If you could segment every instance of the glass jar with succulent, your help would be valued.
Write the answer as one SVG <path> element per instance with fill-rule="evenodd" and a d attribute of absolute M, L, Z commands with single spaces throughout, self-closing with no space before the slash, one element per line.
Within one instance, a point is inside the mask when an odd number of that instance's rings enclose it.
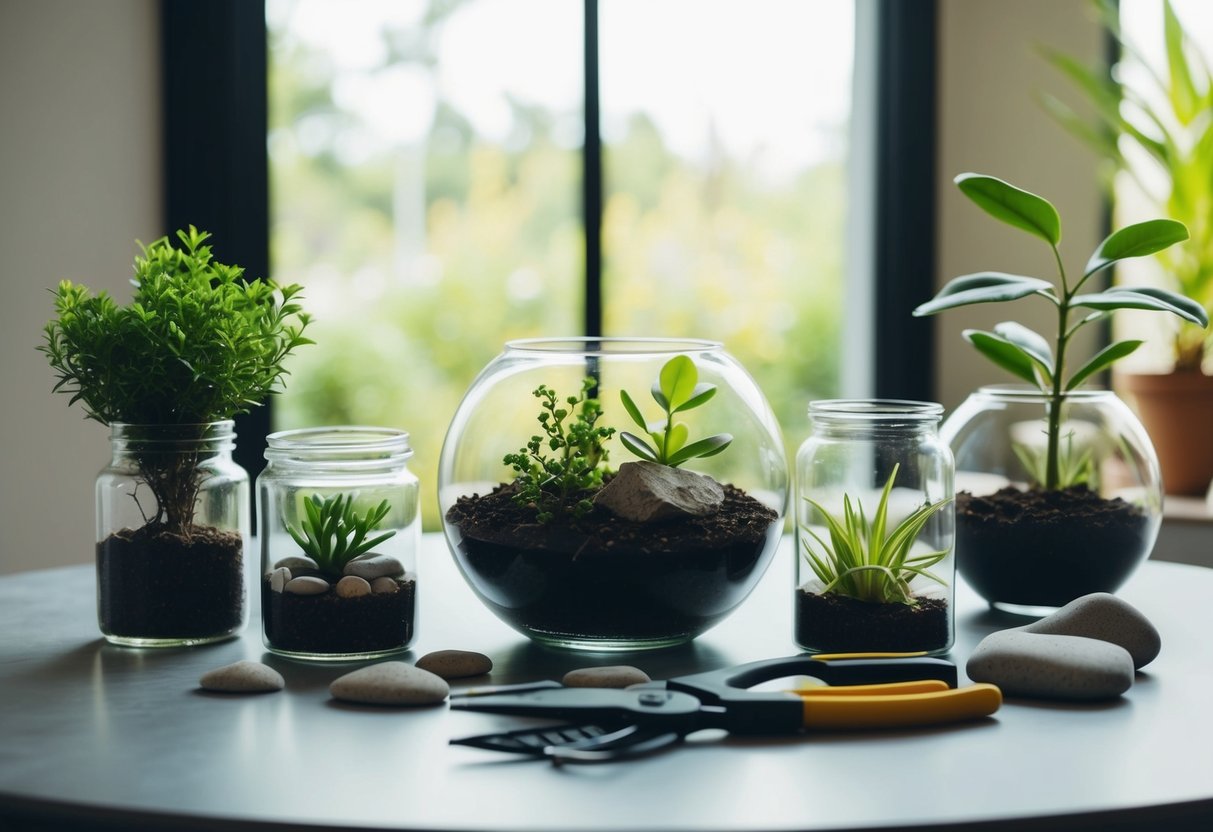
<path fill-rule="evenodd" d="M 1068 277 L 1060 251 L 1061 227 L 1057 211 L 1047 200 L 991 176 L 964 173 L 955 180 L 961 191 L 987 213 L 1046 242 L 1058 267 L 1057 284 L 1036 277 L 985 272 L 955 278 L 913 314 L 926 315 L 973 304 L 1040 298 L 1056 308 L 1057 326 L 1054 342 L 1015 322 L 999 323 L 992 331 L 964 330 L 964 337 L 984 356 L 1029 385 L 1019 389 L 984 388 L 959 407 L 941 428 L 955 455 L 961 490 L 956 501 L 957 545 L 960 571 L 990 603 L 1007 606 L 1059 606 L 1084 593 L 1115 590 L 1148 554 L 1156 537 L 1161 508 L 1158 466 L 1149 438 L 1132 413 L 1114 395 L 1080 389 L 1087 381 L 1142 345 L 1141 340 L 1117 340 L 1069 372 L 1068 350 L 1077 332 L 1123 308 L 1167 312 L 1197 326 L 1207 326 L 1208 318 L 1201 304 L 1171 291 L 1141 285 L 1083 291 L 1093 277 L 1121 260 L 1152 255 L 1188 238 L 1184 224 L 1168 219 L 1147 220 L 1115 231 L 1098 246 L 1076 280 Z"/>
<path fill-rule="evenodd" d="M 1117 3 L 1103 0 L 1095 4 L 1121 52 L 1118 68 L 1110 73 L 1105 66 L 1089 67 L 1059 51 L 1046 52 L 1047 59 L 1093 106 L 1094 120 L 1085 119 L 1053 95 L 1043 95 L 1044 104 L 1057 120 L 1098 154 L 1109 173 L 1124 173 L 1117 193 L 1132 193 L 1149 210 L 1184 222 L 1191 237 L 1188 243 L 1160 252 L 1151 279 L 1196 301 L 1208 314 L 1213 308 L 1213 208 L 1209 205 L 1213 169 L 1213 73 L 1168 0 L 1161 3 L 1161 65 L 1157 66 L 1122 28 Z M 1203 494 L 1213 476 L 1213 432 L 1202 429 L 1213 414 L 1213 376 L 1206 375 L 1210 343 L 1207 328 L 1180 318 L 1174 318 L 1171 360 L 1160 372 L 1118 373 L 1117 385 L 1131 396 L 1156 445 L 1168 494 Z"/>
<path fill-rule="evenodd" d="M 55 293 L 56 318 L 47 324 L 41 347 L 59 378 L 54 388 L 82 404 L 87 417 L 111 427 L 112 460 L 97 478 L 97 562 L 99 622 L 103 635 L 113 643 L 137 646 L 168 646 L 208 642 L 234 635 L 245 623 L 243 556 L 248 540 L 248 477 L 230 458 L 234 442 L 231 417 L 247 411 L 281 386 L 284 360 L 295 348 L 311 342 L 302 335 L 310 320 L 295 300 L 301 287 L 259 280 L 245 281 L 240 268 L 215 262 L 204 231 L 177 231 L 178 247 L 165 237 L 144 248 L 135 261 L 134 295 L 130 305 L 120 305 L 104 292 L 93 296 L 86 287 L 63 281 Z"/>
<path fill-rule="evenodd" d="M 797 523 L 795 533 L 798 552 L 794 609 L 794 638 L 801 648 L 815 652 L 945 652 L 952 646 L 954 629 L 953 464 L 950 451 L 937 434 L 943 406 L 933 403 L 890 400 L 831 400 L 810 403 L 811 434 L 798 451 L 796 462 Z"/>
<path fill-rule="evenodd" d="M 719 345 L 710 342 L 621 339 L 541 339 L 513 343 L 476 379 L 452 421 L 440 462 L 440 501 L 448 543 L 465 578 L 490 609 L 512 627 L 542 643 L 578 649 L 622 650 L 664 647 L 688 641 L 722 619 L 746 597 L 766 568 L 779 539 L 786 496 L 786 471 L 777 424 L 755 382 Z M 647 387 L 663 418 L 647 421 L 633 391 Z M 512 418 L 529 394 L 539 401 L 539 414 Z M 526 416 L 540 427 L 520 449 L 511 437 L 533 430 Z M 630 419 L 643 433 L 618 430 L 619 419 Z M 610 463 L 623 451 L 636 458 L 613 467 Z M 706 436 L 693 440 L 692 426 Z"/>
<path fill-rule="evenodd" d="M 260 582 L 264 643 L 270 651 L 293 658 L 342 661 L 377 657 L 404 651 L 414 639 L 417 590 L 416 562 L 419 544 L 418 481 L 406 465 L 412 454 L 405 431 L 371 427 L 328 427 L 279 432 L 268 437 L 267 464 L 257 483 L 262 565 Z"/>

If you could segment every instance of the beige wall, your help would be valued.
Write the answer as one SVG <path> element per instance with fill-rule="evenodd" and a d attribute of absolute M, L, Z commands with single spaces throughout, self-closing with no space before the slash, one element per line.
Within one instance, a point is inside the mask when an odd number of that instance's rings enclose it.
<path fill-rule="evenodd" d="M 1069 273 L 1079 270 L 1101 238 L 1101 197 L 1093 155 L 1046 115 L 1033 96 L 1045 89 L 1083 111 L 1067 83 L 1035 50 L 1050 45 L 1092 64 L 1102 56 L 1103 37 L 1086 0 L 940 0 L 939 131 L 938 286 L 957 275 L 988 270 L 1032 275 L 1054 280 L 1057 272 L 1049 246 L 1036 238 L 997 222 L 964 197 L 950 181 L 957 173 L 972 171 L 994 175 L 1048 198 L 1060 211 L 1063 231 L 1061 251 Z M 964 328 L 989 328 L 1002 320 L 1017 320 L 1054 339 L 1056 328 L 1055 311 L 1044 299 L 1028 298 L 1010 305 L 990 304 L 946 312 L 937 317 L 938 398 L 950 411 L 974 388 L 983 384 L 1015 382 L 1014 378 L 978 356 L 959 335 Z M 1091 338 L 1078 345 L 1078 354 L 1091 353 Z"/>
<path fill-rule="evenodd" d="M 107 429 L 84 421 L 79 407 L 67 408 L 68 396 L 51 396 L 53 377 L 44 357 L 34 349 L 53 310 L 49 288 L 65 277 L 128 298 L 135 238 L 149 241 L 161 235 L 158 24 L 156 1 L 0 0 L 0 283 L 0 363 L 3 404 L 0 415 L 3 456 L 0 514 L 0 573 L 92 561 L 94 541 L 92 479 L 108 457 Z"/>

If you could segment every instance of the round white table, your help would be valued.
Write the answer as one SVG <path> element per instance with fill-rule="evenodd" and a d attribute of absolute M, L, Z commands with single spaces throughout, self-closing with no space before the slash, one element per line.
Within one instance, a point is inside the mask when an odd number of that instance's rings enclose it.
<path fill-rule="evenodd" d="M 432 708 L 413 710 L 345 706 L 330 699 L 326 686 L 351 666 L 306 665 L 278 659 L 262 651 L 257 610 L 242 638 L 207 647 L 153 651 L 111 647 L 101 640 L 94 621 L 94 572 L 88 565 L 0 577 L 0 829 L 226 829 L 584 830 L 594 832 L 634 830 L 1019 829 L 1213 829 L 1213 569 L 1148 562 L 1120 594 L 1157 623 L 1164 649 L 1123 698 L 1107 704 L 1073 705 L 1009 700 L 994 718 L 961 726 L 890 732 L 805 735 L 772 739 L 697 737 L 658 755 L 617 763 L 564 767 L 446 744 L 450 738 L 519 726 L 515 718 Z M 494 658 L 493 684 L 559 677 L 569 669 L 597 664 L 634 663 L 659 678 L 797 652 L 791 642 L 792 554 L 787 540 L 754 595 L 729 619 L 687 647 L 646 654 L 576 654 L 539 648 L 507 628 L 481 606 L 456 573 L 440 535 L 426 535 L 420 562 L 420 635 L 406 661 L 442 647 L 480 650 Z M 264 660 L 284 673 L 286 692 L 244 697 L 202 693 L 195 686 L 203 671 L 241 659 Z M 1021 622 L 989 611 L 963 584 L 958 590 L 957 643 L 952 657 L 960 666 L 985 633 Z"/>

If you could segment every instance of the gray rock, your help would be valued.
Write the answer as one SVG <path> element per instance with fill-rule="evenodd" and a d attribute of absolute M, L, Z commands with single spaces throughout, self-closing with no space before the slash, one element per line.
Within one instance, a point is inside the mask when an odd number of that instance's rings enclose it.
<path fill-rule="evenodd" d="M 980 643 L 969 658 L 965 671 L 972 681 L 996 684 L 1006 696 L 1070 700 L 1099 700 L 1117 697 L 1129 689 L 1134 679 L 1133 659 L 1126 649 L 1109 642 L 1077 636 L 1034 633 L 1017 628 L 992 633 Z"/>
<path fill-rule="evenodd" d="M 429 653 L 417 660 L 415 666 L 433 673 L 448 680 L 482 675 L 491 672 L 493 665 L 492 660 L 487 656 L 478 652 L 458 650 L 442 650 Z"/>
<path fill-rule="evenodd" d="M 380 577 L 370 581 L 370 586 L 373 594 L 388 594 L 396 592 L 399 587 L 397 580 L 390 577 Z"/>
<path fill-rule="evenodd" d="M 644 461 L 622 463 L 616 475 L 596 495 L 594 502 L 622 519 L 642 523 L 689 516 L 706 516 L 718 512 L 724 503 L 724 488 L 710 477 L 681 469 Z"/>
<path fill-rule="evenodd" d="M 233 693 L 251 693 L 276 691 L 284 689 L 284 679 L 277 671 L 263 664 L 246 660 L 211 670 L 203 674 L 199 681 L 199 687 L 209 691 Z"/>
<path fill-rule="evenodd" d="M 1103 592 L 1086 595 L 1076 599 L 1045 618 L 1018 629 L 1031 633 L 1079 636 L 1110 642 L 1126 649 L 1132 657 L 1135 668 L 1139 669 L 1156 658 L 1161 648 L 1161 637 L 1156 628 L 1135 608 L 1116 596 Z"/>
<path fill-rule="evenodd" d="M 274 564 L 274 568 L 281 568 L 283 567 L 295 570 L 318 570 L 318 565 L 312 558 L 300 555 L 285 557 L 279 560 Z"/>
<path fill-rule="evenodd" d="M 330 683 L 330 692 L 333 697 L 343 701 L 363 704 L 419 706 L 441 703 L 449 695 L 449 686 L 445 680 L 434 674 L 401 662 L 383 662 L 362 668 L 342 676 Z"/>
<path fill-rule="evenodd" d="M 371 594 L 372 588 L 369 582 L 365 579 L 357 576 L 348 575 L 341 578 L 337 583 L 335 587 L 335 591 L 338 596 L 344 598 L 353 598 Z"/>
<path fill-rule="evenodd" d="M 305 576 L 293 578 L 284 585 L 283 591 L 287 593 L 302 595 L 315 595 L 322 594 L 328 591 L 329 587 L 329 583 L 323 579 L 316 577 Z"/>
<path fill-rule="evenodd" d="M 368 581 L 381 577 L 395 577 L 404 574 L 404 567 L 395 557 L 379 554 L 372 555 L 356 558 L 348 563 L 343 570 L 343 574 L 360 577 Z"/>
<path fill-rule="evenodd" d="M 567 687 L 604 688 L 625 688 L 631 685 L 645 683 L 652 680 L 644 671 L 632 666 L 605 666 L 578 669 L 567 672 L 561 682 Z"/>
<path fill-rule="evenodd" d="M 292 580 L 292 575 L 291 570 L 287 567 L 277 567 L 271 572 L 270 579 L 271 590 L 275 592 L 282 592 L 286 584 Z"/>

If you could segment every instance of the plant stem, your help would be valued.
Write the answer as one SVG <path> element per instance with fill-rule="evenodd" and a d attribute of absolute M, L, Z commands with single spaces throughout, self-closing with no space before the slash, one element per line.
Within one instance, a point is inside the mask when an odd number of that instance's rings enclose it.
<path fill-rule="evenodd" d="M 1059 482 L 1059 446 L 1063 392 L 1062 388 L 1064 376 L 1065 354 L 1069 338 L 1068 319 L 1072 294 L 1067 283 L 1064 266 L 1057 245 L 1052 246 L 1059 273 L 1062 296 L 1058 304 L 1058 339 L 1052 379 L 1052 388 L 1049 398 L 1047 420 L 1047 444 L 1045 489 L 1049 491 L 1056 490 Z"/>

